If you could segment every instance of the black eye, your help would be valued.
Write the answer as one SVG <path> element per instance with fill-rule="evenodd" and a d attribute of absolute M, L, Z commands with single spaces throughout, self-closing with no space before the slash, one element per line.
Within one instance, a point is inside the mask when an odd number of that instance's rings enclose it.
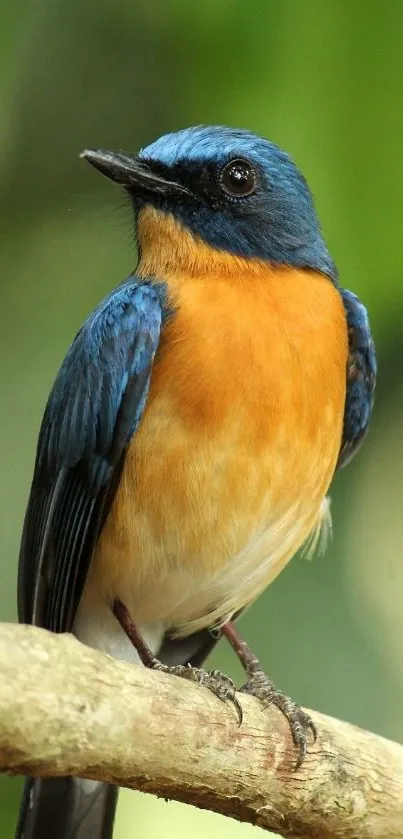
<path fill-rule="evenodd" d="M 245 197 L 250 195 L 255 190 L 256 182 L 256 174 L 251 164 L 247 160 L 239 158 L 231 161 L 225 165 L 220 174 L 220 185 L 224 192 L 233 197 Z"/>

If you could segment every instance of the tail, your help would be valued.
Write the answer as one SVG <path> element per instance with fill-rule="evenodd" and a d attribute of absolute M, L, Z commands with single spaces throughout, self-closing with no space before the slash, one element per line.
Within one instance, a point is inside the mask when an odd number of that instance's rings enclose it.
<path fill-rule="evenodd" d="M 26 778 L 15 839 L 111 839 L 118 794 L 118 788 L 104 783 L 69 777 L 38 779 Z"/>

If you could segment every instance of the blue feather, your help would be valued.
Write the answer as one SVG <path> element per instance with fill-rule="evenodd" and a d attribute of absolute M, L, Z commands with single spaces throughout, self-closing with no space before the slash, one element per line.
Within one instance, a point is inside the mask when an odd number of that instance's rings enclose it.
<path fill-rule="evenodd" d="M 165 285 L 149 282 L 133 277 L 114 290 L 89 316 L 70 347 L 51 391 L 40 432 L 34 476 L 24 526 L 19 569 L 19 617 L 26 622 L 34 622 L 58 632 L 71 629 L 91 558 L 93 548 L 109 509 L 119 478 L 126 446 L 141 419 L 148 392 L 154 355 L 158 347 L 161 327 L 168 314 L 165 302 Z"/>
<path fill-rule="evenodd" d="M 129 280 L 109 295 L 91 314 L 77 335 L 66 355 L 49 398 L 42 427 L 38 455 L 38 467 L 40 474 L 43 470 L 49 479 L 53 479 L 62 468 L 72 468 L 80 461 L 85 460 L 89 483 L 95 493 L 107 479 L 115 465 L 116 452 L 121 450 L 135 430 L 140 419 L 148 389 L 150 366 L 157 346 L 161 323 L 161 308 L 158 288 Z M 133 379 L 136 384 L 127 398 L 128 382 Z M 119 414 L 119 431 L 116 425 Z"/>
<path fill-rule="evenodd" d="M 345 309 L 347 321 L 349 348 L 347 371 L 347 380 L 346 401 L 343 428 L 342 444 L 338 462 L 339 467 L 347 464 L 358 450 L 367 432 L 373 407 L 377 368 L 374 342 L 372 337 L 370 325 L 366 308 L 354 293 L 345 289 L 340 290 Z"/>

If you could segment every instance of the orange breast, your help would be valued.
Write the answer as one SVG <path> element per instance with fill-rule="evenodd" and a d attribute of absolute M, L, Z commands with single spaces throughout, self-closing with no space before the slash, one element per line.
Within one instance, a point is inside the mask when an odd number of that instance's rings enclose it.
<path fill-rule="evenodd" d="M 206 268 L 201 255 L 194 263 L 200 271 L 164 271 L 175 313 L 167 325 L 155 364 L 146 411 L 130 447 L 121 483 L 94 557 L 88 586 L 94 585 L 94 573 L 106 597 L 113 591 L 126 602 L 139 624 L 159 620 L 183 634 L 223 619 L 255 598 L 301 545 L 317 521 L 335 466 L 340 446 L 345 397 L 347 338 L 344 312 L 340 296 L 329 280 L 308 270 L 270 269 L 267 265 L 232 259 L 230 265 L 217 259 Z"/>

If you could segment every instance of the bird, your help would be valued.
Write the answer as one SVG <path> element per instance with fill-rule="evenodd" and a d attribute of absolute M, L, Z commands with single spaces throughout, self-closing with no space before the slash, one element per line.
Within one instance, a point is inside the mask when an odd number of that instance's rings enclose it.
<path fill-rule="evenodd" d="M 240 634 L 235 621 L 307 542 L 323 539 L 330 524 L 328 489 L 336 470 L 349 463 L 367 433 L 374 399 L 376 356 L 367 310 L 357 295 L 343 287 L 324 238 L 309 185 L 290 156 L 274 143 L 248 130 L 201 125 L 165 134 L 136 154 L 87 148 L 80 156 L 125 192 L 133 212 L 138 258 L 137 266 L 87 317 L 67 352 L 49 396 L 39 434 L 33 477 L 22 535 L 18 581 L 18 620 L 57 632 L 72 632 L 81 642 L 120 659 L 193 681 L 229 704 L 242 722 L 242 691 L 255 696 L 264 707 L 273 703 L 288 719 L 299 768 L 316 729 L 310 716 L 276 687 Z M 113 786 L 76 778 L 26 779 L 16 839 L 111 839 L 117 792 Z M 243 664 L 247 679 L 239 694 L 229 676 L 202 667 L 218 638 L 226 638 Z"/>

